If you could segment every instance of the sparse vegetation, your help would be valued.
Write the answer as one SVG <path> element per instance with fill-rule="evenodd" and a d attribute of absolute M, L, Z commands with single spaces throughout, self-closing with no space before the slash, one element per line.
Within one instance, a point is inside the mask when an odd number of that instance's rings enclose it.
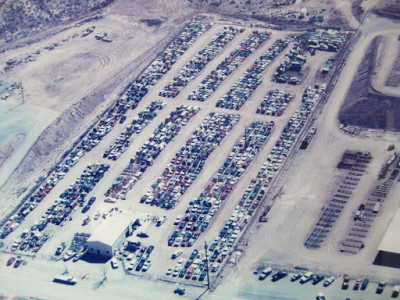
<path fill-rule="evenodd" d="M 17 0 L 15 1 L 3 1 L 0 5 L 0 40 L 7 43 L 27 36 L 30 34 L 61 23 L 81 16 L 106 6 L 115 0 L 90 0 L 86 1 L 72 0 L 56 0 L 52 1 L 36 0 Z"/>

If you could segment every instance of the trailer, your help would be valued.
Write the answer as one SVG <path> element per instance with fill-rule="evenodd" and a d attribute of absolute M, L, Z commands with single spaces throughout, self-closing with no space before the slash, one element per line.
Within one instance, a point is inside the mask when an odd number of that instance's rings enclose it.
<path fill-rule="evenodd" d="M 376 203 L 373 209 L 373 213 L 377 214 L 379 211 L 381 207 L 381 202 L 376 202 Z"/>
<path fill-rule="evenodd" d="M 72 276 L 64 275 L 56 275 L 53 280 L 53 282 L 65 284 L 70 285 L 75 285 L 77 282 L 76 278 Z"/>

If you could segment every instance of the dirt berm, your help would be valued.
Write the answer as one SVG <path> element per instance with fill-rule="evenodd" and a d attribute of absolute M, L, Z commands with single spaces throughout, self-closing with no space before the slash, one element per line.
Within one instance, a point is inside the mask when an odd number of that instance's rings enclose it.
<path fill-rule="evenodd" d="M 371 84 L 372 76 L 376 71 L 375 69 L 379 45 L 382 41 L 382 36 L 377 36 L 371 43 L 359 67 L 344 101 L 339 113 L 339 120 L 342 124 L 362 127 L 368 129 L 380 129 L 392 131 L 400 131 L 400 118 L 396 117 L 400 114 L 400 97 L 387 96 L 374 90 Z"/>

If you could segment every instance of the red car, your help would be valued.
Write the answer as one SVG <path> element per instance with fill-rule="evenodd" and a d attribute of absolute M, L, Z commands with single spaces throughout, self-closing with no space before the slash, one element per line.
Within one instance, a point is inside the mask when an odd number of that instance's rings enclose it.
<path fill-rule="evenodd" d="M 8 261 L 7 264 L 7 266 L 11 266 L 13 264 L 16 259 L 15 257 L 11 257 Z"/>

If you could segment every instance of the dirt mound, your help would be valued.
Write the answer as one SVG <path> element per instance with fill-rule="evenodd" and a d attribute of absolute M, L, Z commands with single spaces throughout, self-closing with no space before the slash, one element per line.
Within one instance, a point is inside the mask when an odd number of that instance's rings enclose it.
<path fill-rule="evenodd" d="M 400 131 L 400 119 L 394 116 L 400 114 L 400 98 L 396 97 L 387 96 L 374 90 L 371 84 L 372 76 L 375 71 L 375 67 L 377 59 L 378 48 L 382 41 L 382 36 L 377 36 L 371 43 L 358 69 L 339 114 L 339 120 L 342 124 L 362 127 L 368 129 L 381 129 L 393 131 Z"/>
<path fill-rule="evenodd" d="M 396 19 L 400 19 L 400 2 L 397 0 L 388 0 L 386 1 L 378 1 L 378 3 L 375 8 L 375 12 L 386 17 L 394 18 Z"/>

